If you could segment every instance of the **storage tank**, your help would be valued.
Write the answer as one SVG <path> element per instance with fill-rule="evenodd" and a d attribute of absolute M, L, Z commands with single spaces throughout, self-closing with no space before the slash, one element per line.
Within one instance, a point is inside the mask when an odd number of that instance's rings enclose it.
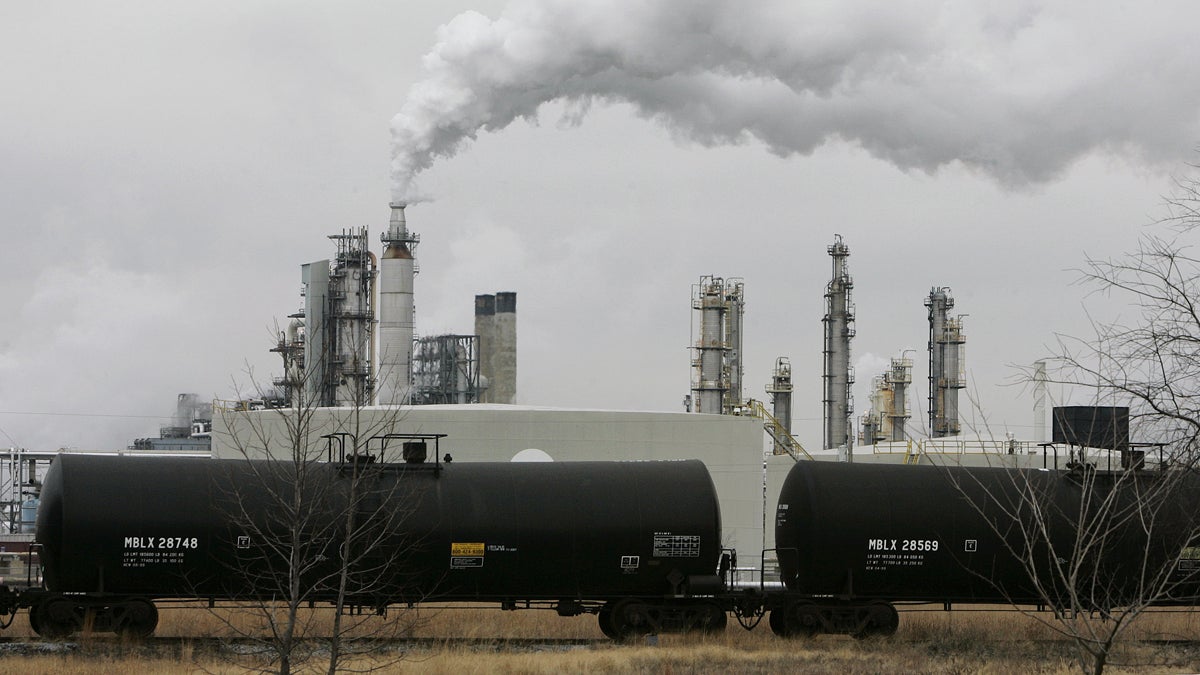
<path fill-rule="evenodd" d="M 355 553 L 356 570 L 388 570 L 362 589 L 350 586 L 377 601 L 480 600 L 485 601 L 597 599 L 635 595 L 666 596 L 686 591 L 689 582 L 714 575 L 721 549 L 719 508 L 712 480 L 701 461 L 689 461 L 310 465 L 310 479 L 301 487 L 311 513 L 304 526 L 307 558 L 329 560 L 309 572 L 313 600 L 331 599 L 336 585 L 336 564 L 353 472 L 360 473 L 358 518 L 381 544 Z M 46 476 L 36 538 L 42 544 L 46 583 L 51 592 L 135 594 L 150 598 L 185 597 L 268 598 L 280 596 L 280 582 L 264 572 L 282 561 L 269 552 L 272 537 L 285 541 L 279 505 L 268 496 L 272 491 L 290 495 L 289 462 L 61 455 Z"/>

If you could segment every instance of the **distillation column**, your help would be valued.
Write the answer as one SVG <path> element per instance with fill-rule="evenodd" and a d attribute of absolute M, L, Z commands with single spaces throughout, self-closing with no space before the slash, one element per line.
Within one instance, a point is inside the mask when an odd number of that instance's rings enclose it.
<path fill-rule="evenodd" d="M 902 357 L 891 359 L 889 369 L 872 380 L 871 408 L 862 418 L 861 442 L 865 444 L 874 444 L 887 441 L 902 441 L 906 439 L 905 428 L 910 415 L 907 397 L 907 390 L 911 380 L 912 359 Z"/>
<path fill-rule="evenodd" d="M 852 448 L 851 417 L 853 412 L 852 387 L 854 377 L 850 367 L 850 344 L 855 333 L 853 304 L 851 294 L 853 283 L 848 271 L 847 260 L 850 251 L 839 234 L 827 250 L 832 259 L 832 276 L 825 293 L 827 312 L 823 319 L 825 336 L 824 343 L 824 449 L 846 448 L 848 457 Z"/>
<path fill-rule="evenodd" d="M 723 295 L 723 280 L 718 277 L 707 276 L 701 278 L 697 296 L 693 298 L 693 308 L 700 312 L 700 336 L 695 348 L 699 354 L 694 363 L 698 368 L 698 380 L 693 387 L 697 412 L 708 414 L 722 414 L 728 383 L 724 370 L 726 345 L 723 337 L 726 307 Z"/>
<path fill-rule="evenodd" d="M 378 403 L 382 405 L 398 405 L 406 403 L 410 392 L 414 327 L 414 278 L 416 271 L 414 255 L 419 236 L 406 230 L 405 203 L 392 203 L 388 231 L 380 237 L 385 247 L 380 265 L 379 348 Z"/>
<path fill-rule="evenodd" d="M 692 387 L 695 412 L 710 414 L 732 414 L 743 402 L 743 354 L 744 284 L 741 278 L 724 279 L 714 276 L 703 276 L 697 286 L 693 286 L 692 309 L 699 311 L 699 338 L 694 345 L 696 356 L 692 363 L 693 369 Z"/>
<path fill-rule="evenodd" d="M 905 430 L 910 413 L 907 397 L 907 390 L 912 380 L 911 372 L 913 364 L 911 358 L 891 358 L 889 371 L 884 375 L 885 382 L 891 392 L 890 410 L 886 411 L 885 416 L 888 424 L 885 433 L 889 431 L 888 440 L 895 442 L 905 440 L 906 436 Z"/>
<path fill-rule="evenodd" d="M 868 410 L 860 418 L 859 445 L 873 445 L 887 440 L 883 429 L 884 425 L 883 421 L 886 407 L 890 405 L 890 393 L 885 382 L 885 375 L 872 377 L 872 386 Z"/>
<path fill-rule="evenodd" d="M 930 330 L 929 345 L 929 418 L 932 438 L 957 435 L 961 432 L 958 404 L 958 391 L 964 387 L 962 351 L 965 340 L 962 329 L 961 317 L 949 317 L 949 311 L 955 306 L 949 287 L 934 287 L 925 302 L 928 312 Z"/>
<path fill-rule="evenodd" d="M 778 357 L 775 364 L 771 382 L 766 388 L 766 392 L 771 395 L 772 409 L 772 415 L 782 428 L 790 435 L 792 430 L 792 400 L 793 388 L 790 361 L 787 357 Z M 773 454 L 779 455 L 787 453 L 786 448 L 777 440 L 774 445 Z"/>
<path fill-rule="evenodd" d="M 724 289 L 724 295 L 726 307 L 725 318 L 725 339 L 728 349 L 725 353 L 726 360 L 725 369 L 728 374 L 729 388 L 722 410 L 722 414 L 731 414 L 734 408 L 741 405 L 744 399 L 743 378 L 743 343 L 742 339 L 745 301 L 744 296 L 744 281 L 739 278 L 727 279 Z"/>

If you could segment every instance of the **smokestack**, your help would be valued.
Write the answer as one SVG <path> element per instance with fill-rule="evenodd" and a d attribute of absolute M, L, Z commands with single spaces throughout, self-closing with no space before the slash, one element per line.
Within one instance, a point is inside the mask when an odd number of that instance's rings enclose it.
<path fill-rule="evenodd" d="M 496 306 L 493 346 L 490 351 L 491 368 L 493 376 L 490 386 L 490 395 L 489 400 L 496 403 L 513 404 L 516 399 L 517 353 L 516 304 L 516 292 L 500 292 L 495 295 Z"/>
<path fill-rule="evenodd" d="M 380 237 L 385 247 L 380 265 L 379 342 L 379 389 L 378 402 L 382 405 L 398 405 L 407 403 L 411 387 L 411 368 L 414 330 L 414 303 L 413 296 L 415 269 L 414 255 L 419 236 L 408 232 L 405 213 L 406 202 L 390 203 L 391 212 L 388 231 Z"/>
<path fill-rule="evenodd" d="M 1039 360 L 1034 362 L 1033 380 L 1034 384 L 1034 440 L 1039 443 L 1046 442 L 1046 415 L 1047 381 L 1046 360 Z"/>
<path fill-rule="evenodd" d="M 475 295 L 475 332 L 479 339 L 478 353 L 481 383 L 484 388 L 482 402 L 493 402 L 491 386 L 494 378 L 492 357 L 495 340 L 495 319 L 496 299 L 495 295 L 489 294 Z"/>

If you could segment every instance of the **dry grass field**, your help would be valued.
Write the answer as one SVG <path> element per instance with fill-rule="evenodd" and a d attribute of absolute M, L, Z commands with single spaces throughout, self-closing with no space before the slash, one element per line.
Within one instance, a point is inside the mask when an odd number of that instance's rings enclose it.
<path fill-rule="evenodd" d="M 446 608 L 396 612 L 385 618 L 367 617 L 356 632 L 366 635 L 438 638 L 401 651 L 355 655 L 347 665 L 354 670 L 377 668 L 381 672 L 459 675 L 477 673 L 769 673 L 794 672 L 863 673 L 1078 673 L 1071 644 L 1035 620 L 1012 611 L 940 611 L 932 607 L 903 610 L 900 630 L 892 638 L 858 641 L 842 636 L 824 636 L 810 640 L 783 640 L 773 636 L 765 624 L 748 633 L 733 623 L 721 636 L 667 635 L 623 645 L 601 642 L 561 647 L 532 647 L 516 640 L 531 638 L 602 638 L 593 616 L 561 618 L 550 612 Z M 204 642 L 193 645 L 186 638 L 235 637 L 240 631 L 261 632 L 263 621 L 256 613 L 227 609 L 212 611 L 195 607 L 164 607 L 158 635 L 185 639 L 168 647 L 83 638 L 69 652 L 8 653 L 0 657 L 0 673 L 43 673 L 61 675 L 116 673 L 127 675 L 185 672 L 238 673 L 270 666 L 263 658 Z M 1112 658 L 1108 672 L 1200 672 L 1200 649 L 1194 646 L 1148 642 L 1166 640 L 1200 640 L 1200 613 L 1155 611 L 1142 618 Z M 329 610 L 306 612 L 306 630 L 312 635 L 328 634 Z M 300 672 L 323 672 L 326 655 L 314 640 L 314 652 Z M 4 634 L 17 637 L 30 634 L 23 616 Z M 487 639 L 482 644 L 459 638 Z"/>

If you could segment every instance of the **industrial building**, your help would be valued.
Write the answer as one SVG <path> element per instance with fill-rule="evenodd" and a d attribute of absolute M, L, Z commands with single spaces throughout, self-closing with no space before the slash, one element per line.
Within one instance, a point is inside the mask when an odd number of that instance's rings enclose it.
<path fill-rule="evenodd" d="M 391 203 L 388 227 L 380 238 L 384 248 L 379 264 L 370 249 L 367 228 L 356 228 L 328 237 L 335 242 L 335 257 L 301 265 L 303 305 L 271 350 L 282 357 L 284 374 L 274 379 L 275 391 L 262 392 L 259 398 L 265 407 L 296 405 L 324 407 L 386 405 L 463 404 L 484 402 L 513 403 L 516 399 L 517 355 L 515 291 L 476 296 L 476 333 L 419 336 L 415 329 L 414 281 L 417 271 L 415 252 L 420 236 L 408 230 L 405 203 Z"/>
<path fill-rule="evenodd" d="M 374 257 L 369 250 L 367 232 L 364 227 L 328 237 L 337 244 L 335 259 L 318 261 L 301 266 L 304 292 L 304 371 L 301 384 L 306 392 L 304 400 L 327 406 L 366 405 L 375 400 L 375 371 L 374 306 L 376 270 Z"/>
<path fill-rule="evenodd" d="M 127 449 L 153 451 L 179 451 L 197 453 L 205 453 L 210 451 L 213 407 L 211 401 L 202 399 L 199 395 L 192 393 L 180 393 L 176 401 L 176 411 L 171 424 L 160 428 L 158 437 L 138 438 Z"/>
<path fill-rule="evenodd" d="M 413 405 L 449 404 L 465 404 L 481 402 L 486 386 L 481 379 L 479 349 L 480 336 L 448 334 L 421 338 L 417 340 L 413 357 L 412 390 L 410 400 Z"/>
<path fill-rule="evenodd" d="M 764 526 L 773 516 L 771 509 L 787 470 L 795 460 L 785 454 L 769 464 L 769 490 L 764 491 L 764 438 L 762 421 L 752 417 L 661 412 L 578 410 L 490 404 L 395 407 L 377 406 L 354 410 L 334 407 L 310 411 L 310 427 L 304 439 L 288 436 L 289 409 L 219 411 L 214 421 L 213 456 L 222 458 L 263 457 L 269 453 L 290 457 L 293 444 L 314 459 L 328 458 L 330 437 L 337 434 L 367 453 L 377 454 L 387 434 L 445 434 L 438 451 L 451 457 L 452 462 L 509 461 L 524 450 L 539 450 L 554 461 L 603 460 L 701 459 L 708 467 L 721 500 L 725 546 L 736 549 L 743 560 L 756 561 L 763 546 Z M 276 442 L 268 449 L 259 442 L 259 438 L 272 438 Z M 773 543 L 773 528 L 766 528 L 767 548 Z"/>

